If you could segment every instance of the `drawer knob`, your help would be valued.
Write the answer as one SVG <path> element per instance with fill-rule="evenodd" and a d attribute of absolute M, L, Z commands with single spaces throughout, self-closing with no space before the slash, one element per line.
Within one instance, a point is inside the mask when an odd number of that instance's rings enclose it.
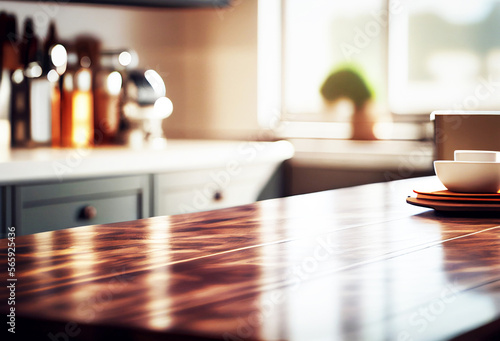
<path fill-rule="evenodd" d="M 223 195 L 221 191 L 217 191 L 214 193 L 213 200 L 216 201 L 221 201 L 223 199 Z"/>
<path fill-rule="evenodd" d="M 94 206 L 88 205 L 84 207 L 81 212 L 81 218 L 87 220 L 89 220 L 95 218 L 97 215 L 97 210 Z"/>

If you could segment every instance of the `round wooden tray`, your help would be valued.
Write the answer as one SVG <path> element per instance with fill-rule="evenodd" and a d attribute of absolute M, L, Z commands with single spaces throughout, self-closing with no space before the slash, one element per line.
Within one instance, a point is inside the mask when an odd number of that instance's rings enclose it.
<path fill-rule="evenodd" d="M 463 193 L 453 192 L 448 190 L 428 191 L 414 190 L 413 192 L 417 194 L 419 197 L 423 195 L 427 196 L 431 196 L 438 200 L 443 197 L 450 197 L 454 200 L 458 200 L 462 198 L 467 198 L 469 199 L 474 198 L 478 198 L 485 199 L 483 198 L 491 199 L 495 199 L 500 200 L 500 193 Z"/>
<path fill-rule="evenodd" d="M 411 197 L 406 198 L 406 202 L 413 205 L 422 207 L 431 208 L 437 211 L 452 212 L 500 212 L 500 204 L 497 200 L 493 201 L 487 200 L 475 201 L 473 202 L 460 200 L 462 201 L 438 200 L 422 199 Z"/>

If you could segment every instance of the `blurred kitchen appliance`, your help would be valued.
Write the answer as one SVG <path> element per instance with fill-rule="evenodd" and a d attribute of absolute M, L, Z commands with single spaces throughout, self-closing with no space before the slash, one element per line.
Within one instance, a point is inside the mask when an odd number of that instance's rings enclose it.
<path fill-rule="evenodd" d="M 145 147 L 155 149 L 160 149 L 166 147 L 166 139 L 163 132 L 162 121 L 171 115 L 173 108 L 172 102 L 165 96 L 166 92 L 166 87 L 160 75 L 155 70 L 134 70 L 129 73 L 127 83 L 125 87 L 126 94 L 124 106 L 124 112 L 125 116 L 131 123 L 131 128 L 128 135 L 128 142 L 131 147 L 138 148 Z"/>
<path fill-rule="evenodd" d="M 454 150 L 483 150 L 500 151 L 500 111 L 434 111 L 431 115 L 431 120 L 434 120 L 435 152 L 435 158 L 438 160 L 454 160 Z"/>

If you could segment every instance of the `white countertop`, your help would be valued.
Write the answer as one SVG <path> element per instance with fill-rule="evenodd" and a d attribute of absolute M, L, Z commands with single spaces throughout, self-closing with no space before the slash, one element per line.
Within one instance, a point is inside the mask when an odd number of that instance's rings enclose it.
<path fill-rule="evenodd" d="M 48 181 L 60 181 L 68 179 L 135 174 L 145 174 L 200 169 L 225 166 L 236 163 L 240 165 L 266 163 L 279 163 L 292 157 L 294 153 L 294 149 L 291 143 L 285 141 L 271 142 L 236 141 L 192 140 L 169 140 L 165 149 L 161 150 L 154 150 L 146 149 L 136 150 L 124 147 L 101 147 L 90 149 L 71 149 L 49 148 L 17 149 L 7 149 L 0 152 L 0 184 L 8 184 L 43 180 Z"/>
<path fill-rule="evenodd" d="M 294 158 L 291 162 L 293 166 L 308 167 L 353 169 L 364 170 L 384 170 L 393 169 L 405 171 L 432 171 L 433 167 L 434 153 L 432 142 L 409 141 L 364 141 L 321 139 L 291 139 L 295 150 Z"/>

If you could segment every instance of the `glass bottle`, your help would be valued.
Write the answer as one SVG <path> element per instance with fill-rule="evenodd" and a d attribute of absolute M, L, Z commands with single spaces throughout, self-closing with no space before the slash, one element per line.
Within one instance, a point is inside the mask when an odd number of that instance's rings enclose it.
<path fill-rule="evenodd" d="M 120 123 L 123 98 L 123 91 L 124 77 L 126 77 L 126 68 L 131 62 L 132 56 L 130 52 L 126 50 L 116 50 L 114 51 L 103 51 L 101 55 L 99 68 L 96 71 L 96 83 L 94 96 L 95 102 L 95 127 L 96 133 L 102 136 L 104 143 L 119 143 Z M 125 57 L 128 53 L 130 60 Z"/>
<path fill-rule="evenodd" d="M 68 69 L 63 77 L 62 86 L 62 95 L 61 100 L 62 116 L 61 126 L 62 128 L 61 139 L 63 147 L 72 147 L 87 148 L 94 145 L 94 98 L 93 94 L 94 82 L 93 64 L 96 59 L 96 55 L 98 50 L 96 41 L 90 38 L 81 38 L 77 40 L 73 51 L 68 54 Z"/>
<path fill-rule="evenodd" d="M 28 146 L 30 139 L 30 104 L 29 83 L 25 73 L 30 73 L 28 65 L 32 56 L 36 55 L 37 45 L 37 41 L 34 35 L 33 22 L 29 17 L 24 24 L 24 32 L 19 43 L 17 39 L 17 34 L 14 34 L 10 40 L 14 47 L 18 49 L 18 53 L 19 59 L 17 64 L 11 74 L 11 92 L 10 111 L 11 133 L 11 144 L 13 147 Z M 32 74 L 37 72 L 36 67 L 32 70 Z"/>
<path fill-rule="evenodd" d="M 47 38 L 44 44 L 44 64 L 43 68 L 50 85 L 51 117 L 51 143 L 53 147 L 58 147 L 62 146 L 62 138 L 61 133 L 62 129 L 61 122 L 62 111 L 61 106 L 61 92 L 62 80 L 61 76 L 65 73 L 67 66 L 67 51 L 64 45 L 58 40 L 56 30 L 55 24 L 52 22 L 49 27 Z"/>
<path fill-rule="evenodd" d="M 12 88 L 10 79 L 12 71 L 17 68 L 19 63 L 19 59 L 18 50 L 14 48 L 15 45 L 9 40 L 13 39 L 17 40 L 16 19 L 12 16 L 3 11 L 0 14 L 0 148 L 4 149 L 9 147 L 11 143 L 11 136 L 10 121 L 9 123 L 11 105 L 10 101 Z"/>
<path fill-rule="evenodd" d="M 51 98 L 53 85 L 48 78 L 48 69 L 44 68 L 44 58 L 45 52 L 42 48 L 37 39 L 35 38 L 36 43 L 29 53 L 29 59 L 25 71 L 29 86 L 29 97 L 30 121 L 29 125 L 30 129 L 29 142 L 30 146 L 50 145 L 52 138 L 51 130 L 52 120 L 52 102 Z"/>
<path fill-rule="evenodd" d="M 77 69 L 77 64 L 78 58 L 72 46 L 68 45 L 67 68 L 61 80 L 61 125 L 60 142 L 62 147 L 72 147 L 72 116 L 74 84 L 74 76 Z"/>

